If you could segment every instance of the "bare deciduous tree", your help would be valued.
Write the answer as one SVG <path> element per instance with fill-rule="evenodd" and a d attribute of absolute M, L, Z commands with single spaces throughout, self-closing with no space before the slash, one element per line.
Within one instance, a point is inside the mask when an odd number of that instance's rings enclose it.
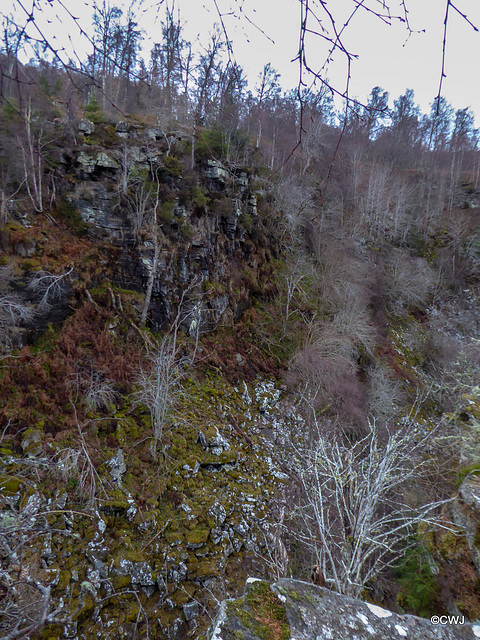
<path fill-rule="evenodd" d="M 22 155 L 24 174 L 24 182 L 29 197 L 35 212 L 42 212 L 44 207 L 44 167 L 45 163 L 44 158 L 46 144 L 44 131 L 42 126 L 38 127 L 37 120 L 32 113 L 31 102 L 26 109 L 22 112 L 25 128 L 25 140 L 17 140 L 22 151 Z"/>
<path fill-rule="evenodd" d="M 107 409 L 109 404 L 118 400 L 118 394 L 114 387 L 114 383 L 106 377 L 103 372 L 94 368 L 90 362 L 86 364 L 82 363 L 76 363 L 76 372 L 72 375 L 71 382 L 71 386 L 74 396 L 75 402 L 81 401 L 89 411 L 97 411 L 101 409 Z"/>
<path fill-rule="evenodd" d="M 147 355 L 147 365 L 141 367 L 137 379 L 138 390 L 137 397 L 140 402 L 146 405 L 149 410 L 153 435 L 152 452 L 156 450 L 157 442 L 161 442 L 166 424 L 174 405 L 175 400 L 181 390 L 180 383 L 182 376 L 182 362 L 178 358 L 175 340 L 167 334 Z"/>
<path fill-rule="evenodd" d="M 394 377 L 388 367 L 378 362 L 369 373 L 368 380 L 369 384 L 368 389 L 368 405 L 369 411 L 375 418 L 381 422 L 387 422 L 397 416 L 400 408 L 405 400 L 405 394 L 400 381 Z"/>
<path fill-rule="evenodd" d="M 432 434 L 421 434 L 413 422 L 387 430 L 381 430 L 376 421 L 371 421 L 366 436 L 353 441 L 342 434 L 334 433 L 327 436 L 319 428 L 313 446 L 296 450 L 296 466 L 300 481 L 302 499 L 297 513 L 301 524 L 297 535 L 311 552 L 326 578 L 327 583 L 340 593 L 358 597 L 364 588 L 386 568 L 396 564 L 409 544 L 414 544 L 419 524 L 436 524 L 435 513 L 445 501 L 424 502 L 417 485 L 427 465 L 423 452 Z"/>
<path fill-rule="evenodd" d="M 201 282 L 201 278 L 194 278 L 187 288 L 182 292 L 178 305 L 177 313 L 170 330 L 162 339 L 156 342 L 149 340 L 145 366 L 141 366 L 137 378 L 138 390 L 136 394 L 138 401 L 146 405 L 149 410 L 153 434 L 152 453 L 156 452 L 157 443 L 162 441 L 164 430 L 177 399 L 182 392 L 181 381 L 184 377 L 189 366 L 194 360 L 199 337 L 201 330 L 201 304 L 192 293 Z M 181 354 L 178 345 L 178 334 L 181 327 L 185 329 L 189 337 L 195 340 L 193 353 L 189 355 L 188 350 Z"/>
<path fill-rule="evenodd" d="M 398 311 L 410 306 L 417 306 L 424 308 L 428 303 L 434 291 L 440 277 L 424 258 L 412 257 L 406 250 L 396 249 L 391 252 L 386 271 L 386 286 L 387 298 L 392 306 Z"/>
<path fill-rule="evenodd" d="M 157 175 L 155 175 L 156 189 L 155 199 L 152 206 L 152 232 L 154 248 L 154 254 L 147 283 L 147 289 L 143 308 L 140 321 L 141 326 L 145 325 L 153 291 L 155 280 L 157 273 L 160 256 L 160 242 L 159 237 L 161 225 L 159 221 L 160 193 L 160 181 Z M 143 193 L 143 202 L 147 207 L 148 200 L 146 197 L 147 193 Z"/>
<path fill-rule="evenodd" d="M 137 237 L 142 229 L 150 222 L 150 217 L 154 211 L 154 207 L 158 205 L 154 199 L 154 195 L 152 185 L 145 179 L 140 178 L 132 181 L 124 193 L 127 208 L 131 218 L 134 232 Z"/>
<path fill-rule="evenodd" d="M 309 265 L 300 255 L 292 260 L 291 264 L 288 265 L 286 272 L 281 275 L 284 285 L 285 304 L 284 311 L 284 318 L 282 324 L 282 339 L 286 337 L 287 325 L 291 316 L 298 312 L 297 296 L 299 300 L 306 299 L 306 294 L 301 282 L 308 278 Z"/>
<path fill-rule="evenodd" d="M 68 282 L 68 278 L 73 271 L 73 267 L 70 267 L 64 274 L 56 275 L 44 270 L 36 272 L 28 285 L 28 289 L 40 296 L 38 307 L 41 311 L 47 309 L 51 306 L 51 303 L 56 301 L 64 294 L 65 290 L 66 282 Z"/>
<path fill-rule="evenodd" d="M 0 350 L 8 349 L 12 343 L 12 334 L 16 327 L 26 324 L 31 321 L 34 315 L 34 311 L 33 307 L 23 301 L 16 292 L 9 289 L 8 282 L 9 278 L 13 275 L 9 266 L 0 268 Z"/>

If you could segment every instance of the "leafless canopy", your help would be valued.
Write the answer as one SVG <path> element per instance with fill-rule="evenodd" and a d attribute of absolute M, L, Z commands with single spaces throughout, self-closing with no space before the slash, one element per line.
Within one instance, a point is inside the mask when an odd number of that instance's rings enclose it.
<path fill-rule="evenodd" d="M 439 524 L 434 514 L 445 501 L 428 501 L 423 498 L 418 488 L 419 479 L 423 476 L 427 462 L 423 453 L 428 441 L 434 437 L 432 433 L 423 435 L 414 422 L 388 430 L 381 429 L 376 421 L 371 421 L 366 436 L 353 441 L 341 434 L 326 434 L 319 431 L 316 443 L 307 449 L 297 450 L 297 466 L 303 498 L 299 511 L 301 525 L 296 535 L 308 546 L 328 583 L 340 593 L 358 597 L 367 584 L 373 580 L 387 567 L 397 563 L 420 525 Z"/>
<path fill-rule="evenodd" d="M 347 34 L 357 27 L 356 19 L 363 14 L 371 15 L 373 29 L 376 21 L 387 25 L 403 23 L 407 39 L 414 31 L 409 19 L 409 0 L 394 2 L 390 0 L 350 0 L 341 7 L 323 0 L 297 0 L 299 11 L 298 32 L 298 51 L 294 60 L 298 62 L 299 71 L 298 96 L 301 102 L 301 90 L 313 81 L 319 82 L 335 94 L 346 99 L 348 108 L 355 104 L 349 93 L 352 62 L 358 57 L 347 42 Z M 70 34 L 75 35 L 74 30 L 90 43 L 95 55 L 106 55 L 94 39 L 84 28 L 76 11 L 70 11 L 69 4 L 61 0 L 33 0 L 28 4 L 21 0 L 13 0 L 16 17 L 7 20 L 16 27 L 15 35 L 10 38 L 12 52 L 16 55 L 24 38 L 38 44 L 51 54 L 56 62 L 73 71 L 81 71 L 88 75 L 88 71 L 78 59 L 75 63 L 68 57 L 75 54 L 56 44 L 54 36 L 43 28 L 42 13 L 66 23 Z M 225 36 L 229 56 L 233 60 L 234 50 L 229 34 L 228 19 L 232 16 L 252 25 L 269 39 L 268 29 L 264 30 L 243 6 L 243 2 L 237 0 L 233 3 L 222 0 L 209 0 L 217 15 Z M 452 13 L 456 13 L 474 30 L 479 31 L 461 7 L 461 1 L 444 0 L 445 10 L 442 56 L 440 60 L 440 71 L 439 96 L 445 74 L 445 60 L 447 49 L 448 23 Z M 345 81 L 343 87 L 328 81 L 328 72 L 333 56 L 338 54 L 343 57 L 346 65 Z M 160 0 L 151 3 L 151 7 L 165 6 L 167 12 L 173 15 L 175 2 L 170 3 L 166 0 Z M 325 44 L 323 60 L 318 61 L 318 50 L 310 45 L 320 40 Z M 108 59 L 108 64 L 119 67 L 125 66 L 125 60 Z M 133 16 L 136 2 L 132 2 L 131 11 Z M 102 8 L 99 4 L 93 3 L 101 13 Z M 181 9 L 182 1 L 178 0 L 177 7 Z"/>

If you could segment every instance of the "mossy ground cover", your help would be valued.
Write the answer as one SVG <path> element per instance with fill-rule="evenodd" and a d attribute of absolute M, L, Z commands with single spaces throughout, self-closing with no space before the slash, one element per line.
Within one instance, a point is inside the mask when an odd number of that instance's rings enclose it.
<path fill-rule="evenodd" d="M 114 618 L 122 627 L 132 626 L 144 634 L 147 620 L 172 626 L 183 605 L 194 596 L 209 606 L 210 596 L 201 588 L 206 580 L 220 584 L 228 574 L 231 589 L 240 590 L 251 566 L 240 559 L 249 555 L 244 549 L 237 554 L 226 540 L 212 541 L 211 530 L 222 524 L 208 511 L 214 502 L 223 506 L 230 527 L 249 519 L 250 527 L 265 516 L 267 500 L 276 491 L 276 480 L 270 473 L 260 449 L 253 452 L 244 415 L 249 408 L 234 380 L 279 372 L 279 365 L 255 343 L 254 318 L 201 341 L 199 364 L 185 380 L 162 444 L 165 455 L 155 459 L 149 450 L 152 436 L 148 411 L 135 398 L 135 373 L 145 340 L 134 326 L 138 294 L 106 284 L 109 266 L 104 254 L 84 239 L 73 240 L 71 257 L 78 275 L 70 317 L 60 326 L 51 326 L 33 346 L 24 348 L 2 363 L 0 417 L 7 427 L 2 434 L 2 493 L 20 513 L 35 491 L 56 532 L 51 543 L 57 564 L 52 566 L 54 598 L 65 598 L 79 628 L 89 638 L 96 637 L 99 626 Z M 109 402 L 95 407 L 84 405 L 79 378 L 95 369 L 114 384 L 115 395 Z M 130 576 L 116 573 L 121 561 L 150 564 L 155 580 L 163 580 L 165 586 L 151 595 L 132 585 Z M 89 547 L 101 541 L 107 550 L 111 576 L 97 587 L 95 596 L 83 585 L 92 583 Z M 67 248 L 61 235 L 40 267 L 54 271 L 66 267 Z M 208 440 L 220 434 L 230 443 L 221 456 L 203 448 L 197 438 L 201 431 Z M 108 462 L 122 448 L 127 468 L 119 484 L 113 480 Z M 27 464 L 21 444 L 31 432 L 38 435 L 39 450 Z M 46 638 L 62 637 L 63 629 L 52 625 L 41 634 Z M 179 582 L 171 577 L 179 564 L 184 562 L 188 574 Z M 211 365 L 214 359 L 236 363 L 223 371 Z M 234 358 L 240 348 L 247 364 L 243 372 Z M 39 534 L 34 547 L 39 555 L 48 541 Z M 100 617 L 92 627 L 92 616 L 99 599 L 102 603 Z M 243 511 L 246 496 L 258 501 L 253 509 Z M 111 291 L 122 301 L 122 312 L 112 299 Z M 150 637 L 163 637 L 157 624 Z M 90 286 L 104 271 L 102 285 Z M 248 439 L 232 426 L 241 423 Z M 133 517 L 127 514 L 132 502 L 137 510 Z M 175 608 L 161 604 L 169 597 Z M 22 559 L 34 566 L 30 554 Z M 230 561 L 236 566 L 233 572 L 227 567 Z M 208 622 L 202 614 L 200 624 Z M 92 517 L 96 510 L 102 517 Z"/>

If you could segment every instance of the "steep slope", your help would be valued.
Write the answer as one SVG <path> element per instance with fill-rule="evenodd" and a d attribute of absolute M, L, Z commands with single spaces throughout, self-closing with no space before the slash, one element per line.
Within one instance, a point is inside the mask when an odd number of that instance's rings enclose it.
<path fill-rule="evenodd" d="M 421 497 L 454 495 L 457 468 L 462 467 L 460 478 L 478 468 L 478 356 L 474 338 L 478 321 L 478 264 L 450 231 L 420 238 L 415 229 L 403 244 L 377 229 L 359 225 L 332 202 L 317 209 L 313 198 L 304 212 L 303 184 L 259 177 L 263 169 L 222 160 L 222 150 L 197 143 L 193 164 L 189 132 L 136 122 L 109 122 L 81 120 L 73 141 L 49 148 L 60 190 L 49 213 L 33 212 L 29 199 L 12 199 L 1 235 L 0 337 L 3 351 L 0 378 L 1 594 L 5 603 L 0 624 L 6 637 L 81 638 L 181 638 L 198 634 L 209 625 L 221 599 L 239 594 L 248 575 L 305 577 L 310 572 L 315 535 L 299 536 L 298 514 L 305 505 L 298 476 L 308 457 L 299 456 L 300 445 L 315 444 L 316 427 L 343 435 L 354 447 L 372 415 L 383 426 L 411 419 L 422 434 L 436 433 L 420 459 L 438 464 L 426 483 L 408 490 Z M 474 620 L 480 611 L 476 550 L 478 519 L 468 477 L 457 506 L 445 508 L 438 520 L 450 529 L 415 533 L 414 554 L 398 572 L 365 586 L 365 597 L 416 613 L 459 612 Z M 467 229 L 473 229 L 477 210 L 472 206 L 462 214 Z M 451 265 L 452 287 L 441 279 Z M 478 204 L 478 193 L 469 190 L 471 205 Z M 462 281 L 456 271 L 462 254 Z"/>

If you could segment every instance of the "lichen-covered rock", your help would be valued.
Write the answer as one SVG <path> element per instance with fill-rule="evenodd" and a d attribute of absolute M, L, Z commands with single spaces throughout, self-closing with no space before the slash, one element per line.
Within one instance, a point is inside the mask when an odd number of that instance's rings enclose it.
<path fill-rule="evenodd" d="M 399 615 L 372 604 L 344 596 L 306 582 L 282 578 L 276 583 L 270 584 L 262 580 L 249 579 L 243 596 L 235 600 L 227 600 L 222 603 L 215 623 L 207 636 L 208 640 L 259 640 L 263 638 L 273 638 L 281 640 L 389 640 L 405 638 L 409 640 L 439 640 L 474 639 L 480 637 L 480 624 L 434 624 L 429 620 L 409 615 Z"/>
<path fill-rule="evenodd" d="M 459 490 L 459 495 L 452 504 L 451 508 L 453 516 L 455 522 L 465 533 L 466 540 L 472 556 L 472 560 L 477 570 L 480 571 L 480 543 L 480 478 L 477 476 L 471 476 L 464 480 Z"/>
<path fill-rule="evenodd" d="M 207 162 L 207 167 L 203 170 L 206 177 L 220 182 L 224 182 L 229 178 L 229 173 L 227 169 L 218 161 L 209 159 Z"/>
<path fill-rule="evenodd" d="M 111 458 L 108 462 L 108 464 L 111 470 L 110 472 L 113 480 L 116 484 L 121 484 L 122 477 L 125 473 L 127 469 L 124 454 L 122 449 L 119 449 L 116 455 Z"/>
<path fill-rule="evenodd" d="M 86 135 L 90 135 L 95 131 L 95 127 L 94 123 L 84 118 L 79 122 L 78 127 L 79 134 L 80 133 Z"/>
<path fill-rule="evenodd" d="M 95 169 L 97 161 L 96 154 L 87 153 L 82 151 L 78 154 L 77 161 L 81 166 L 83 170 L 86 174 L 92 173 Z"/>
<path fill-rule="evenodd" d="M 211 506 L 207 512 L 207 515 L 211 517 L 216 525 L 223 525 L 226 519 L 227 515 L 226 511 L 223 505 L 216 500 Z"/>
<path fill-rule="evenodd" d="M 118 575 L 125 575 L 130 577 L 132 584 L 145 587 L 154 587 L 156 584 L 152 574 L 152 570 L 148 562 L 141 561 L 135 562 L 121 558 L 117 570 Z"/>
<path fill-rule="evenodd" d="M 112 169 L 118 169 L 118 163 L 105 152 L 101 152 L 97 154 L 96 160 L 96 164 L 98 167 Z"/>
<path fill-rule="evenodd" d="M 21 443 L 22 449 L 25 455 L 32 457 L 36 457 L 40 456 L 43 452 L 43 447 L 42 443 L 43 437 L 43 433 L 40 431 L 32 428 L 26 431 Z"/>

